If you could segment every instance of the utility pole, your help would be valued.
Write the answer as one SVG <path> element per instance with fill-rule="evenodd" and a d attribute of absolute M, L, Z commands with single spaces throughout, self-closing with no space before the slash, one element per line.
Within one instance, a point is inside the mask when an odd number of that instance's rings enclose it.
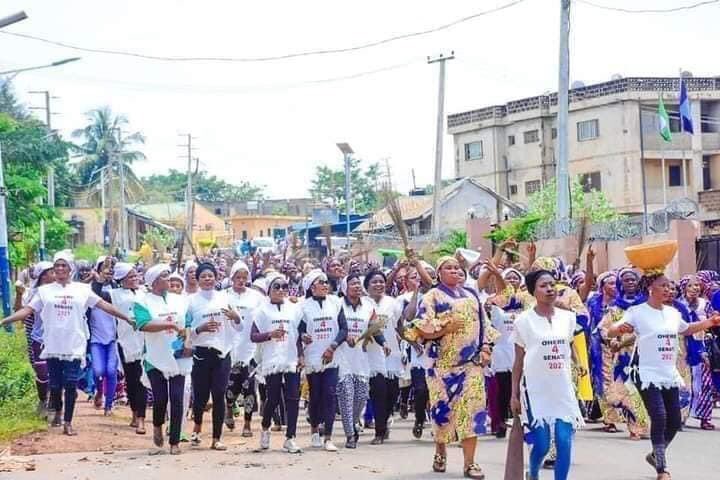
<path fill-rule="evenodd" d="M 116 161 L 118 165 L 120 197 L 119 201 L 120 205 L 118 234 L 120 247 L 123 252 L 127 251 L 128 247 L 128 234 L 126 208 L 126 196 L 125 173 L 124 163 L 121 156 L 122 144 L 122 131 L 118 128 L 116 128 L 116 140 L 114 152 L 115 161 Z"/>
<path fill-rule="evenodd" d="M 440 241 L 440 204 L 442 185 L 442 163 L 444 132 L 444 114 L 445 92 L 445 61 L 455 59 L 453 51 L 448 57 L 441 54 L 437 57 L 427 59 L 429 64 L 435 63 L 439 63 L 438 103 L 435 156 L 433 201 L 432 220 L 432 237 L 434 241 Z"/>
<path fill-rule="evenodd" d="M 52 134 L 52 117 L 53 113 L 51 109 L 51 99 L 59 98 L 52 96 L 48 90 L 42 90 L 38 91 L 29 91 L 30 94 L 38 94 L 43 95 L 45 107 L 30 107 L 31 110 L 43 110 L 45 113 L 45 120 L 48 131 Z M 48 206 L 52 208 L 55 204 L 54 199 L 54 169 L 49 166 L 48 171 L 47 187 L 48 191 Z M 46 256 L 46 227 L 45 222 L 42 218 L 40 221 L 40 237 L 39 254 L 40 260 L 45 260 Z"/>
<path fill-rule="evenodd" d="M 558 104 L 557 155 L 556 173 L 557 183 L 556 224 L 556 235 L 563 236 L 568 230 L 570 215 L 570 197 L 569 174 L 568 143 L 569 90 L 569 40 L 571 0 L 560 0 L 561 6 L 559 66 Z"/>
<path fill-rule="evenodd" d="M 106 233 L 107 223 L 106 200 L 105 188 L 106 182 L 106 167 L 102 167 L 100 170 L 100 193 L 101 203 L 102 219 L 101 223 L 102 227 L 102 238 L 103 246 L 109 246 L 109 229 L 107 236 Z"/>
<path fill-rule="evenodd" d="M 190 245 L 193 245 L 194 206 L 193 185 L 193 149 L 192 142 L 194 138 L 190 133 L 186 134 L 180 134 L 180 136 L 185 138 L 187 143 L 179 146 L 187 149 L 186 155 L 187 161 L 187 181 L 185 197 L 186 217 L 186 237 Z"/>

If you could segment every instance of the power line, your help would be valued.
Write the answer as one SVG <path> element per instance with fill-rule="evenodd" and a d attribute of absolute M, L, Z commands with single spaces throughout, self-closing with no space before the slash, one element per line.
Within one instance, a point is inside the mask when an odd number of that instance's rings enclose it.
<path fill-rule="evenodd" d="M 720 3 L 720 0 L 707 0 L 688 5 L 663 9 L 630 9 L 619 7 L 614 7 L 595 3 L 589 0 L 575 0 L 579 3 L 585 4 L 592 7 L 604 10 L 635 14 L 654 13 L 670 13 L 690 10 L 701 7 Z"/>
<path fill-rule="evenodd" d="M 527 0 L 514 0 L 506 4 L 487 10 L 466 16 L 445 24 L 427 29 L 393 36 L 379 40 L 353 46 L 330 49 L 313 50 L 272 56 L 248 57 L 190 57 L 159 55 L 152 55 L 129 51 L 106 49 L 91 48 L 23 33 L 0 31 L 3 34 L 36 41 L 82 52 L 131 57 L 147 60 L 170 62 L 236 62 L 247 63 L 266 62 L 291 59 L 301 57 L 346 53 L 375 47 L 397 41 L 422 36 L 446 30 L 458 25 L 484 16 L 511 8 Z"/>

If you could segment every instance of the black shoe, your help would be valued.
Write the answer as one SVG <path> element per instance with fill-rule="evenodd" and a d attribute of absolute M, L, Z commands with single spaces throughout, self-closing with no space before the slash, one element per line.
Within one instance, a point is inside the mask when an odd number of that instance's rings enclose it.
<path fill-rule="evenodd" d="M 400 416 L 402 420 L 407 419 L 408 415 L 408 408 L 407 404 L 401 404 L 400 407 Z"/>
<path fill-rule="evenodd" d="M 358 429 L 355 426 L 353 438 L 356 445 L 357 441 L 358 442 L 360 434 Z M 353 446 L 352 448 L 354 448 Z"/>
<path fill-rule="evenodd" d="M 555 459 L 546 459 L 543 464 L 543 468 L 548 469 L 554 469 L 556 461 Z"/>
<path fill-rule="evenodd" d="M 383 436 L 383 440 L 389 440 L 389 437 L 390 433 L 389 429 L 387 429 L 384 434 Z"/>
<path fill-rule="evenodd" d="M 377 437 L 377 436 L 369 443 L 372 445 L 382 445 L 384 442 L 384 438 L 382 437 Z"/>
<path fill-rule="evenodd" d="M 505 428 L 501 428 L 495 433 L 495 437 L 498 439 L 502 439 L 506 438 L 507 433 L 507 429 Z"/>
<path fill-rule="evenodd" d="M 346 449 L 356 449 L 357 447 L 357 439 L 352 436 L 347 438 L 345 446 Z"/>
<path fill-rule="evenodd" d="M 51 423 L 51 426 L 54 427 L 60 427 L 63 425 L 63 421 L 60 413 L 55 413 L 55 415 Z"/>
<path fill-rule="evenodd" d="M 423 424 L 418 424 L 416 423 L 413 428 L 412 433 L 414 437 L 414 438 L 419 439 L 422 437 L 423 431 Z"/>
<path fill-rule="evenodd" d="M 650 465 L 655 469 L 657 468 L 656 465 L 656 461 L 654 453 L 650 452 L 652 453 L 647 454 L 645 458 L 646 462 Z"/>

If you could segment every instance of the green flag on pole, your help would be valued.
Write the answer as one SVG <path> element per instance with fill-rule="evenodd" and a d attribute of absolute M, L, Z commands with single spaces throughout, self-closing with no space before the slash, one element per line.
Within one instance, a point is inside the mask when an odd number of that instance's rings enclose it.
<path fill-rule="evenodd" d="M 672 137 L 670 127 L 669 116 L 666 110 L 662 97 L 659 98 L 659 102 L 657 115 L 658 123 L 657 125 L 660 136 L 667 142 L 672 142 Z"/>

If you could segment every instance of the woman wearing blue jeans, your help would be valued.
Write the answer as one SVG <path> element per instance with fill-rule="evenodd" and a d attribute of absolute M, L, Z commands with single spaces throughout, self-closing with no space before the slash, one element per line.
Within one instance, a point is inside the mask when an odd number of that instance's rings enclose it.
<path fill-rule="evenodd" d="M 97 409 L 103 408 L 102 398 L 104 394 L 104 416 L 111 415 L 118 378 L 119 356 L 117 342 L 117 322 L 115 317 L 96 307 L 90 309 L 88 321 L 90 333 L 90 341 L 89 348 L 91 356 L 92 365 L 97 391 L 95 397 L 95 405 Z M 100 257 L 96 263 L 96 281 L 91 282 L 91 287 L 94 293 L 108 303 L 112 302 L 110 295 L 112 283 L 112 265 L 110 261 L 106 261 L 106 257 Z"/>
<path fill-rule="evenodd" d="M 512 374 L 512 389 L 511 408 L 514 415 L 524 414 L 524 422 L 531 432 L 526 437 L 531 446 L 528 480 L 538 480 L 541 466 L 550 448 L 551 436 L 554 436 L 557 453 L 554 475 L 555 480 L 566 480 L 569 474 L 574 430 L 583 423 L 573 386 L 572 363 L 576 357 L 573 342 L 576 319 L 574 312 L 558 309 L 554 305 L 557 296 L 554 277 L 549 271 L 539 270 L 528 275 L 526 281 L 528 291 L 536 298 L 536 306 L 523 312 L 515 321 L 512 339 L 515 345 L 515 358 Z M 588 374 L 580 366 L 580 375 Z"/>

